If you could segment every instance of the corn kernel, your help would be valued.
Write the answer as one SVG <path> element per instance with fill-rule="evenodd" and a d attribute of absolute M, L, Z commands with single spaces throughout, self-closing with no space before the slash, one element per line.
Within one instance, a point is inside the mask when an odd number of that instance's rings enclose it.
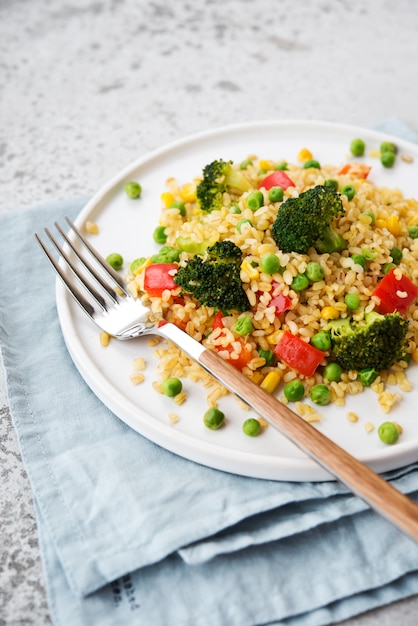
<path fill-rule="evenodd" d="M 241 265 L 241 270 L 243 270 L 251 280 L 255 280 L 259 278 L 260 274 L 257 268 L 253 267 L 249 261 L 248 260 L 244 260 Z"/>
<path fill-rule="evenodd" d="M 375 222 L 376 227 L 381 228 L 386 228 L 387 226 L 387 221 L 385 220 L 386 219 L 378 218 Z"/>
<path fill-rule="evenodd" d="M 163 192 L 161 195 L 161 199 L 165 208 L 169 208 L 173 203 L 175 200 L 175 199 L 174 195 L 170 192 Z"/>
<path fill-rule="evenodd" d="M 99 232 L 99 228 L 97 224 L 91 221 L 87 220 L 85 224 L 85 231 L 89 234 L 98 234 Z"/>
<path fill-rule="evenodd" d="M 278 342 L 283 331 L 280 329 L 276 331 L 275 331 L 266 337 L 267 341 L 270 345 L 276 345 Z"/>
<path fill-rule="evenodd" d="M 396 215 L 390 215 L 387 220 L 387 228 L 394 236 L 398 236 L 402 233 L 401 227 L 399 221 L 399 217 Z"/>
<path fill-rule="evenodd" d="M 149 257 L 139 266 L 133 271 L 134 276 L 137 276 L 141 274 L 145 269 L 147 267 L 152 264 L 152 259 Z"/>
<path fill-rule="evenodd" d="M 328 320 L 334 319 L 338 319 L 339 317 L 339 312 L 336 307 L 330 306 L 325 306 L 321 311 L 321 318 L 324 319 L 330 319 Z"/>
<path fill-rule="evenodd" d="M 104 331 L 100 333 L 100 342 L 101 346 L 106 347 L 109 345 L 110 339 L 110 335 Z"/>
<path fill-rule="evenodd" d="M 275 168 L 275 164 L 273 161 L 265 159 L 261 159 L 259 162 L 259 165 L 260 169 L 268 171 L 268 170 L 272 170 Z"/>
<path fill-rule="evenodd" d="M 301 149 L 297 156 L 297 159 L 302 162 L 305 162 L 312 159 L 313 157 L 311 151 L 306 148 L 302 148 L 304 149 Z"/>
<path fill-rule="evenodd" d="M 196 188 L 194 184 L 192 183 L 187 183 L 182 186 L 182 187 L 180 191 L 180 195 L 182 200 L 186 202 L 194 202 L 196 199 Z"/>
<path fill-rule="evenodd" d="M 280 372 L 276 371 L 270 371 L 266 376 L 260 385 L 261 388 L 269 393 L 273 393 L 276 389 L 280 382 L 281 376 Z"/>

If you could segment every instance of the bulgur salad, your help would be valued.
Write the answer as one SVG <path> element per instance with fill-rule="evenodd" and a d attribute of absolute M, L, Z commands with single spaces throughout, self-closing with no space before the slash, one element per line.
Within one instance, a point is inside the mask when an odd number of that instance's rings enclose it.
<path fill-rule="evenodd" d="M 366 149 L 360 138 L 352 142 L 347 162 L 336 164 L 322 163 L 303 145 L 293 161 L 265 159 L 263 155 L 248 154 L 238 162 L 220 158 L 207 164 L 200 172 L 190 172 L 190 180 L 167 179 L 161 190 L 161 211 L 153 238 L 161 247 L 156 254 L 131 259 L 123 269 L 130 291 L 149 305 L 152 319 L 172 322 L 206 347 L 215 351 L 266 391 L 273 393 L 308 421 L 321 421 L 323 405 L 347 406 L 347 419 L 354 422 L 359 418 L 350 408 L 348 398 L 368 388 L 375 392 L 379 411 L 387 414 L 412 388 L 407 372 L 418 360 L 418 200 L 405 197 L 400 190 L 376 185 L 370 179 L 370 167 L 358 159 Z M 168 346 L 155 338 L 155 353 L 159 360 L 159 379 L 154 382 L 155 391 L 171 396 L 177 406 L 188 400 L 180 380 L 187 378 L 207 388 L 206 426 L 215 429 L 224 423 L 216 412 L 220 398 L 229 392 L 173 344 Z M 399 156 L 394 144 L 382 146 L 376 156 L 376 167 L 390 168 Z M 385 422 L 379 435 L 386 444 L 395 442 L 402 430 L 402 424 Z M 142 383 L 146 365 L 140 354 L 134 363 L 133 383 Z M 132 200 L 141 200 L 141 180 L 128 183 L 125 191 Z M 260 417 L 257 427 L 247 423 L 245 433 L 256 436 L 266 425 Z M 179 419 L 176 409 L 168 417 L 173 423 Z M 108 260 L 123 266 L 122 257 Z M 366 422 L 365 430 L 375 428 Z"/>

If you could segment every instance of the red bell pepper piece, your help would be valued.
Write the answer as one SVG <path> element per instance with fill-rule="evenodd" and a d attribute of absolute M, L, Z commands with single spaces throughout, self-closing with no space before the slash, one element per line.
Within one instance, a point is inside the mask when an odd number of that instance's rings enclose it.
<path fill-rule="evenodd" d="M 281 360 L 302 375 L 307 376 L 312 376 L 318 366 L 324 357 L 324 352 L 320 350 L 296 336 L 289 331 L 285 331 L 276 346 L 274 352 Z"/>
<path fill-rule="evenodd" d="M 362 179 L 367 179 L 369 173 L 372 167 L 362 163 L 348 163 L 342 166 L 338 172 L 338 176 L 339 175 L 349 174 L 355 178 Z"/>
<path fill-rule="evenodd" d="M 269 303 L 268 307 L 275 306 L 275 312 L 276 316 L 279 316 L 287 310 L 291 309 L 292 305 L 292 300 L 287 296 L 283 294 L 278 294 L 277 296 L 273 297 Z"/>
<path fill-rule="evenodd" d="M 242 344 L 242 351 L 238 354 L 238 358 L 234 359 L 235 358 L 230 358 L 224 359 L 240 371 L 248 364 L 252 357 L 252 349 L 241 339 L 236 340 Z M 229 353 L 233 351 L 233 346 L 228 346 L 225 348 L 220 348 L 224 350 L 226 349 Z"/>
<path fill-rule="evenodd" d="M 241 370 L 248 364 L 252 357 L 252 351 L 250 347 L 245 343 L 243 339 L 239 337 L 234 340 L 241 343 L 242 349 L 237 358 L 226 358 L 225 360 L 235 367 L 236 369 Z M 212 326 L 213 329 L 219 328 L 223 329 L 224 325 L 222 320 L 223 316 L 222 311 L 218 311 L 214 318 Z M 234 350 L 234 347 L 230 344 L 226 346 L 215 346 L 216 350 L 221 351 L 226 351 L 231 354 Z"/>
<path fill-rule="evenodd" d="M 178 265 L 171 263 L 156 263 L 150 265 L 145 268 L 144 279 L 144 290 L 152 297 L 161 297 L 164 290 L 174 290 L 178 288 L 174 281 L 173 276 L 174 272 L 178 270 Z"/>
<path fill-rule="evenodd" d="M 220 328 L 224 328 L 224 325 L 222 320 L 223 316 L 223 315 L 222 311 L 218 311 L 215 316 L 214 319 L 212 326 L 213 329 Z"/>
<path fill-rule="evenodd" d="M 284 190 L 291 186 L 295 186 L 294 182 L 291 179 L 283 170 L 276 170 L 268 175 L 258 184 L 258 188 L 264 188 L 267 190 L 271 189 L 272 187 L 279 186 Z"/>
<path fill-rule="evenodd" d="M 418 295 L 418 286 L 412 282 L 409 278 L 402 274 L 398 268 L 392 268 L 383 278 L 379 283 L 373 293 L 380 301 L 376 308 L 379 313 L 384 314 L 388 314 L 397 311 L 401 315 L 405 314 L 409 307 Z"/>

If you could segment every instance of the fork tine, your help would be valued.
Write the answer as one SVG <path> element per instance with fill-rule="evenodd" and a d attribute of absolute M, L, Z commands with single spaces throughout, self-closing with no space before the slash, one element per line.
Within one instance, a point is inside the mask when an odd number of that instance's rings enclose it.
<path fill-rule="evenodd" d="M 118 286 L 123 292 L 127 296 L 131 296 L 127 290 L 124 282 L 118 273 L 113 269 L 93 246 L 89 242 L 83 235 L 77 226 L 66 215 L 65 219 L 71 228 L 75 233 L 80 240 L 86 247 L 94 258 L 101 266 L 106 273 L 116 282 Z"/>
<path fill-rule="evenodd" d="M 56 260 L 49 251 L 46 246 L 37 234 L 34 234 L 38 242 L 49 261 L 54 268 L 60 278 L 75 300 L 88 316 L 92 318 L 95 312 L 94 308 L 91 304 L 80 292 L 71 282 L 69 282 L 65 273 L 62 268 Z"/>
<path fill-rule="evenodd" d="M 91 275 L 100 285 L 106 292 L 112 300 L 116 303 L 117 301 L 117 296 L 114 289 L 103 279 L 87 259 L 81 253 L 74 244 L 69 237 L 57 222 L 55 222 L 54 225 L 78 258 L 82 263 Z M 83 244 L 86 245 L 84 241 L 82 240 Z M 91 251 L 88 247 L 89 252 L 91 253 Z"/>
<path fill-rule="evenodd" d="M 63 249 L 59 244 L 48 228 L 45 228 L 45 232 L 61 256 L 65 261 L 73 273 L 80 282 L 91 296 L 95 300 L 102 310 L 106 311 L 107 309 L 106 301 L 105 300 L 100 293 L 97 292 L 92 285 L 88 283 L 82 274 L 77 268 L 69 256 Z"/>

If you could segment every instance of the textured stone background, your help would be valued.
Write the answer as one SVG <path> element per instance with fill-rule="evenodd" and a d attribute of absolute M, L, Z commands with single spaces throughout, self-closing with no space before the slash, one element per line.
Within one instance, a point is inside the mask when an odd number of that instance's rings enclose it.
<path fill-rule="evenodd" d="M 396 115 L 418 132 L 418 83 L 415 76 L 418 57 L 418 3 L 414 0 L 343 0 L 180 0 L 173 2 L 134 0 L 63 0 L 0 0 L 0 211 L 17 209 L 57 199 L 91 195 L 117 172 L 138 157 L 179 137 L 226 124 L 263 119 L 317 119 L 369 126 Z M 47 605 L 43 588 L 35 519 L 30 490 L 7 407 L 4 381 L 0 376 L 0 626 L 49 624 Z M 350 626 L 416 626 L 418 602 L 415 598 L 349 621 Z"/>

